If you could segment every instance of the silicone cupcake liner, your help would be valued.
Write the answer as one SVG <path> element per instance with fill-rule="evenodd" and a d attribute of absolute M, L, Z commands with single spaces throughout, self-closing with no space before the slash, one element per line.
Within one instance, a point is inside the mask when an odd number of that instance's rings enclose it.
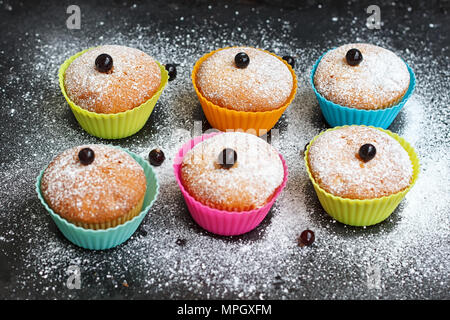
<path fill-rule="evenodd" d="M 192 74 L 192 82 L 196 93 L 198 97 L 204 113 L 211 126 L 222 131 L 233 130 L 241 130 L 258 135 L 263 135 L 273 127 L 293 100 L 296 94 L 297 88 L 297 78 L 293 69 L 287 62 L 270 52 L 260 49 L 272 55 L 283 62 L 287 66 L 293 77 L 293 89 L 286 103 L 279 108 L 274 110 L 261 112 L 249 112 L 232 110 L 224 107 L 221 107 L 207 100 L 201 93 L 196 84 L 196 74 L 202 62 L 209 57 L 218 51 L 230 48 L 231 47 L 226 47 L 210 52 L 199 59 L 194 66 Z"/>
<path fill-rule="evenodd" d="M 381 222 L 388 218 L 416 182 L 419 174 L 419 161 L 415 152 L 411 145 L 405 140 L 393 132 L 379 128 L 374 128 L 387 134 L 399 142 L 403 148 L 407 151 L 413 167 L 413 175 L 411 183 L 405 190 L 391 195 L 378 198 L 361 200 L 357 199 L 348 199 L 332 195 L 320 187 L 315 181 L 310 170 L 308 160 L 309 149 L 312 144 L 319 136 L 328 131 L 335 130 L 342 127 L 336 127 L 327 130 L 316 136 L 309 144 L 305 153 L 304 160 L 308 175 L 312 182 L 320 202 L 325 211 L 332 217 L 338 221 L 348 225 L 357 226 L 370 226 Z"/>
<path fill-rule="evenodd" d="M 199 136 L 184 144 L 175 157 L 173 166 L 176 179 L 192 218 L 204 229 L 215 234 L 227 236 L 240 235 L 248 232 L 257 227 L 266 216 L 279 195 L 286 185 L 288 174 L 288 170 L 284 158 L 280 155 L 281 160 L 284 168 L 284 178 L 282 184 L 279 186 L 271 200 L 264 206 L 258 209 L 247 211 L 229 211 L 212 208 L 205 205 L 193 198 L 187 191 L 182 184 L 180 174 L 182 160 L 185 154 L 197 144 L 213 136 L 221 133 L 214 132 L 214 133 Z"/>
<path fill-rule="evenodd" d="M 324 117 L 330 126 L 357 125 L 365 125 L 369 126 L 380 127 L 384 129 L 388 128 L 414 91 L 416 80 L 413 70 L 406 64 L 410 77 L 410 83 L 407 91 L 399 103 L 391 107 L 377 110 L 363 110 L 339 105 L 324 98 L 316 89 L 314 83 L 314 76 L 318 65 L 325 53 L 317 61 L 313 67 L 310 76 L 310 82 L 318 101 Z"/>
<path fill-rule="evenodd" d="M 139 131 L 146 123 L 168 81 L 168 74 L 164 66 L 156 61 L 161 71 L 161 84 L 158 90 L 149 100 L 137 107 L 127 111 L 113 114 L 103 114 L 88 111 L 76 105 L 67 95 L 64 84 L 64 79 L 65 71 L 75 58 L 94 48 L 90 48 L 76 54 L 65 61 L 61 66 L 59 70 L 59 83 L 61 90 L 71 109 L 75 117 L 82 128 L 90 134 L 97 137 L 107 139 L 118 139 L 127 137 L 132 135 Z"/>
<path fill-rule="evenodd" d="M 76 245 L 86 249 L 99 250 L 108 249 L 119 245 L 129 239 L 136 230 L 157 198 L 159 191 L 159 184 L 155 173 L 149 164 L 143 159 L 137 155 L 125 149 L 115 147 L 125 151 L 142 166 L 147 180 L 147 188 L 143 203 L 142 208 L 139 214 L 124 223 L 111 228 L 98 230 L 89 229 L 85 229 L 67 221 L 54 212 L 46 203 L 40 188 L 42 176 L 45 169 L 41 171 L 36 183 L 36 190 L 39 199 L 44 206 L 59 229 L 67 239 Z"/>
<path fill-rule="evenodd" d="M 126 222 L 130 220 L 136 216 L 141 213 L 142 208 L 144 199 L 145 197 L 145 193 L 143 198 L 139 201 L 137 205 L 128 212 L 126 216 L 122 216 L 114 220 L 101 223 L 73 223 L 77 226 L 87 229 L 92 229 L 96 230 L 101 229 L 106 229 L 115 227 Z"/>

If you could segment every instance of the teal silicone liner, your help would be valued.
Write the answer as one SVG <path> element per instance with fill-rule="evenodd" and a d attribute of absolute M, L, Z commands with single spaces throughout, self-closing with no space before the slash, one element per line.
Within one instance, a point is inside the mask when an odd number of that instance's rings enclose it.
<path fill-rule="evenodd" d="M 314 85 L 314 75 L 318 65 L 325 53 L 316 62 L 312 69 L 310 76 L 310 82 L 318 101 L 323 115 L 328 123 L 331 127 L 347 125 L 364 125 L 384 128 L 387 129 L 391 124 L 412 94 L 415 88 L 416 79 L 413 71 L 405 61 L 410 77 L 410 84 L 408 89 L 401 101 L 397 104 L 389 108 L 374 110 L 365 110 L 347 107 L 336 104 L 324 98 L 316 89 Z"/>
<path fill-rule="evenodd" d="M 102 250 L 111 248 L 119 245 L 129 239 L 136 230 L 145 217 L 154 202 L 157 198 L 159 191 L 159 184 L 155 173 L 149 164 L 139 156 L 125 149 L 118 147 L 114 147 L 125 151 L 142 166 L 146 177 L 147 185 L 147 189 L 143 203 L 143 208 L 140 214 L 136 216 L 132 219 L 122 224 L 115 227 L 102 230 L 87 229 L 79 227 L 69 222 L 54 212 L 47 204 L 44 199 L 40 188 L 42 176 L 45 169 L 41 171 L 37 179 L 36 186 L 36 191 L 41 202 L 44 206 L 59 229 L 67 239 L 76 245 L 86 249 L 97 250 Z"/>

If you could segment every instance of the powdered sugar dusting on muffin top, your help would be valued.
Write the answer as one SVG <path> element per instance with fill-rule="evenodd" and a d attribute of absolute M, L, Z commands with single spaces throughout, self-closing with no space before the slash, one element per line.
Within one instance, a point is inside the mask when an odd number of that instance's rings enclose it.
<path fill-rule="evenodd" d="M 88 51 L 75 59 L 66 70 L 64 83 L 67 94 L 72 101 L 79 106 L 90 111 L 100 113 L 116 113 L 126 111 L 138 106 L 145 102 L 153 96 L 159 88 L 161 81 L 161 72 L 159 67 L 155 61 L 148 55 L 138 49 L 115 45 L 105 45 Z M 103 73 L 97 70 L 95 66 L 95 61 L 98 56 L 104 53 L 110 55 L 113 60 L 113 66 L 111 71 Z"/>
<path fill-rule="evenodd" d="M 250 134 L 235 132 L 230 132 L 214 136 L 198 144 L 186 154 L 183 160 L 181 170 L 181 179 L 184 187 L 195 199 L 211 207 L 230 210 L 234 208 L 238 211 L 255 209 L 263 206 L 269 201 L 276 190 L 282 183 L 284 176 L 284 169 L 278 153 L 272 146 L 260 138 Z M 237 152 L 237 162 L 229 169 L 222 168 L 218 163 L 219 154 L 226 148 L 231 148 Z"/>
<path fill-rule="evenodd" d="M 217 51 L 201 63 L 196 75 L 196 85 L 205 98 L 217 105 L 231 109 L 241 111 L 266 111 L 276 109 L 282 106 L 288 99 L 293 89 L 293 78 L 291 73 L 287 66 L 279 59 L 269 53 L 259 49 L 244 47 L 234 47 Z M 250 62 L 246 68 L 237 68 L 234 61 L 236 54 L 241 52 L 245 52 L 250 57 Z"/>
<path fill-rule="evenodd" d="M 85 223 L 100 223 L 112 220 L 124 215 L 134 208 L 144 195 L 146 190 L 146 179 L 142 167 L 128 154 L 124 151 L 110 146 L 93 144 L 75 147 L 67 150 L 55 157 L 44 172 L 41 182 L 42 193 L 47 203 L 56 213 L 70 221 Z M 78 152 L 84 148 L 89 148 L 93 150 L 95 155 L 94 161 L 88 165 L 83 165 L 78 158 Z"/>
<path fill-rule="evenodd" d="M 399 57 L 389 50 L 374 45 L 361 43 L 354 43 L 341 46 L 328 52 L 324 55 L 319 63 L 314 76 L 314 84 L 317 91 L 327 99 L 339 105 L 361 109 L 378 109 L 390 107 L 399 102 L 406 92 L 409 86 L 410 76 L 405 63 Z M 363 60 L 358 65 L 354 66 L 349 65 L 346 60 L 346 52 L 354 47 L 362 53 Z"/>
<path fill-rule="evenodd" d="M 315 181 L 326 191 L 340 197 L 355 199 L 366 199 L 377 198 L 399 192 L 408 187 L 411 182 L 413 170 L 409 156 L 405 149 L 394 139 L 384 132 L 373 128 L 361 126 L 351 126 L 325 132 L 317 138 L 309 149 L 308 162 Z M 376 156 L 369 161 L 365 162 L 360 159 L 358 154 L 361 146 L 370 143 L 376 147 Z"/>

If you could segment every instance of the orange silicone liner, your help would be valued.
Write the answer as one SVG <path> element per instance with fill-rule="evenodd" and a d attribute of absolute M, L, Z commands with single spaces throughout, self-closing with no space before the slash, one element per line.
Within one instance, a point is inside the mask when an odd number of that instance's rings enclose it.
<path fill-rule="evenodd" d="M 207 100 L 202 94 L 198 88 L 196 82 L 196 75 L 202 62 L 215 53 L 221 50 L 227 49 L 233 47 L 226 47 L 211 52 L 201 57 L 194 66 L 192 74 L 192 80 L 195 91 L 198 97 L 204 113 L 211 126 L 222 131 L 233 130 L 241 130 L 258 135 L 263 135 L 273 127 L 287 108 L 292 102 L 296 94 L 298 84 L 296 75 L 293 69 L 286 61 L 274 54 L 265 50 L 259 49 L 272 55 L 284 63 L 291 73 L 293 78 L 293 89 L 285 104 L 279 108 L 271 111 L 254 112 L 238 111 L 219 106 Z"/>

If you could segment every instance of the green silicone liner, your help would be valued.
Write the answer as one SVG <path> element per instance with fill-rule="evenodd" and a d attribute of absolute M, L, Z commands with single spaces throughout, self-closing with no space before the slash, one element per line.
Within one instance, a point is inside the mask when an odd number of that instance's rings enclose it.
<path fill-rule="evenodd" d="M 64 84 L 64 78 L 65 72 L 69 65 L 78 57 L 86 52 L 95 48 L 93 47 L 80 52 L 67 59 L 61 66 L 59 70 L 59 84 L 62 92 L 80 126 L 91 135 L 101 138 L 108 139 L 118 139 L 130 136 L 138 132 L 144 126 L 153 110 L 168 81 L 168 71 L 157 60 L 156 62 L 160 68 L 161 72 L 161 84 L 158 90 L 149 100 L 137 107 L 127 111 L 113 114 L 104 114 L 92 112 L 84 109 L 75 104 L 67 95 Z"/>
<path fill-rule="evenodd" d="M 119 245 L 129 239 L 143 220 L 159 194 L 159 184 L 155 172 L 147 162 L 136 154 L 120 147 L 114 146 L 113 147 L 126 151 L 134 160 L 136 160 L 143 169 L 146 177 L 147 184 L 147 188 L 143 203 L 143 208 L 140 213 L 132 219 L 122 224 L 115 227 L 101 230 L 86 229 L 77 226 L 69 222 L 54 212 L 47 204 L 44 199 L 40 189 L 41 181 L 45 168 L 42 170 L 37 178 L 36 187 L 36 191 L 39 199 L 48 212 L 59 229 L 67 239 L 76 245 L 86 249 L 97 250 L 102 250 L 111 248 Z"/>
<path fill-rule="evenodd" d="M 410 158 L 413 168 L 413 176 L 410 185 L 403 191 L 387 196 L 371 199 L 349 199 L 336 196 L 322 189 L 315 181 L 311 173 L 308 162 L 308 156 L 310 147 L 318 137 L 328 131 L 334 130 L 349 126 L 339 126 L 325 131 L 316 136 L 308 145 L 304 158 L 306 168 L 309 177 L 312 183 L 322 206 L 329 215 L 338 221 L 348 225 L 357 226 L 367 226 L 376 224 L 381 222 L 391 215 L 394 210 L 417 181 L 420 169 L 419 161 L 417 155 L 411 145 L 405 140 L 396 134 L 388 130 L 371 126 L 367 126 L 386 133 L 400 143 L 402 147 L 406 150 Z"/>

